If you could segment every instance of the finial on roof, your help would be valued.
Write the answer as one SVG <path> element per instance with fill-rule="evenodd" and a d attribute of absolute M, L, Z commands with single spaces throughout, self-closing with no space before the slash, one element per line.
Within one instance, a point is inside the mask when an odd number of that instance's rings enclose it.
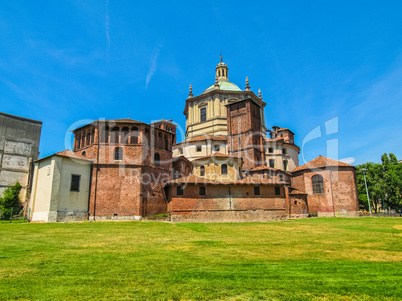
<path fill-rule="evenodd" d="M 246 85 L 245 89 L 246 91 L 250 91 L 250 89 L 248 77 L 246 77 Z"/>
<path fill-rule="evenodd" d="M 222 52 L 220 52 L 220 61 L 222 62 L 223 57 L 222 56 Z"/>
<path fill-rule="evenodd" d="M 261 89 L 259 89 L 258 92 L 259 98 L 263 99 L 262 98 Z"/>
<path fill-rule="evenodd" d="M 192 85 L 190 83 L 189 88 L 189 93 L 188 97 L 190 98 L 193 97 L 192 89 Z"/>

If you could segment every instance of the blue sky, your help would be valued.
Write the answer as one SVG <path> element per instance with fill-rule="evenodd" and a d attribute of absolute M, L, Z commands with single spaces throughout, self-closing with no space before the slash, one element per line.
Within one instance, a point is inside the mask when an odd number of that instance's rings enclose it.
<path fill-rule="evenodd" d="M 13 1 L 0 2 L 0 111 L 43 121 L 40 151 L 42 157 L 64 149 L 69 131 L 76 126 L 94 119 L 130 118 L 146 122 L 164 118 L 173 120 L 184 128 L 185 118 L 182 114 L 190 83 L 196 96 L 214 82 L 214 70 L 222 51 L 224 61 L 229 65 L 229 79 L 244 90 L 245 76 L 249 77 L 251 89 L 256 92 L 261 88 L 266 107 L 266 122 L 268 126 L 278 125 L 292 129 L 296 134 L 296 143 L 304 148 L 301 160 L 310 160 L 321 154 L 359 164 L 368 161 L 378 162 L 384 152 L 392 152 L 402 159 L 402 18 L 402 2 L 396 1 L 139 1 L 106 0 L 102 1 Z M 302 144 L 312 130 L 316 134 L 318 126 L 322 136 Z"/>

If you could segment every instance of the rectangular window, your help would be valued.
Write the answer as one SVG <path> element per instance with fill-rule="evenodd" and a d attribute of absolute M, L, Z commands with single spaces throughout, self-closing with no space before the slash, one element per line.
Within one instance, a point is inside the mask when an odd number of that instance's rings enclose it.
<path fill-rule="evenodd" d="M 269 153 L 273 153 L 274 152 L 274 148 L 273 147 L 269 147 L 268 151 Z"/>
<path fill-rule="evenodd" d="M 179 154 L 183 154 L 183 148 L 179 148 Z"/>
<path fill-rule="evenodd" d="M 254 187 L 254 195 L 260 195 L 260 187 Z"/>
<path fill-rule="evenodd" d="M 72 175 L 71 180 L 71 184 L 70 191 L 79 191 L 80 183 L 80 177 L 82 176 L 78 175 Z"/>
<path fill-rule="evenodd" d="M 183 187 L 181 186 L 177 186 L 177 189 L 176 194 L 179 195 L 183 195 Z"/>
<path fill-rule="evenodd" d="M 280 174 L 279 177 L 279 181 L 283 181 L 284 179 L 282 174 Z"/>
<path fill-rule="evenodd" d="M 288 162 L 289 161 L 285 160 L 283 162 L 283 167 L 285 171 L 287 170 Z"/>
<path fill-rule="evenodd" d="M 206 119 L 207 116 L 206 115 L 206 108 L 201 108 L 200 111 L 200 118 L 201 122 L 206 121 L 207 117 Z"/>
<path fill-rule="evenodd" d="M 219 151 L 220 149 L 220 145 L 214 145 L 214 151 Z"/>
<path fill-rule="evenodd" d="M 199 195 L 205 195 L 205 187 L 201 186 L 200 188 L 199 186 Z"/>
<path fill-rule="evenodd" d="M 269 162 L 269 167 L 274 168 L 275 166 L 275 160 L 274 159 L 270 159 Z"/>
<path fill-rule="evenodd" d="M 275 195 L 281 195 L 280 187 L 275 187 Z"/>
<path fill-rule="evenodd" d="M 282 151 L 283 154 L 287 154 L 287 149 L 285 148 L 283 148 Z"/>
<path fill-rule="evenodd" d="M 202 146 L 201 145 L 197 145 L 196 148 L 196 149 L 197 152 L 201 152 L 202 148 Z"/>

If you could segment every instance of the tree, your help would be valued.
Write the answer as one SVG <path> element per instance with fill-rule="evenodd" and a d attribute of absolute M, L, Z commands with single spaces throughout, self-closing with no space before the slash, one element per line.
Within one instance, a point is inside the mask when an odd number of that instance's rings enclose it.
<path fill-rule="evenodd" d="M 383 179 L 383 165 L 369 162 L 357 166 L 357 175 L 358 195 L 360 203 L 360 207 L 364 208 L 365 210 L 369 210 L 367 195 L 365 184 L 364 175 L 362 169 L 367 169 L 366 173 L 367 189 L 369 194 L 371 206 L 377 213 L 379 206 L 384 199 L 385 195 L 385 183 Z"/>
<path fill-rule="evenodd" d="M 12 214 L 17 214 L 21 211 L 22 207 L 19 197 L 19 195 L 21 190 L 21 186 L 18 181 L 14 186 L 7 188 L 3 193 L 3 197 L 0 197 L 0 209 L 2 213 L 2 216 L 7 219 L 10 218 L 11 213 Z"/>

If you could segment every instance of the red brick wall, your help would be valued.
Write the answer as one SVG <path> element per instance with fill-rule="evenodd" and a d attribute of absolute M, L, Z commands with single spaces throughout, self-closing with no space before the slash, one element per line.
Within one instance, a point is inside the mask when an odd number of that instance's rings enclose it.
<path fill-rule="evenodd" d="M 222 210 L 226 211 L 247 210 L 279 210 L 286 211 L 286 199 L 284 187 L 280 186 L 281 195 L 275 195 L 275 187 L 266 185 L 257 185 L 260 189 L 260 195 L 254 195 L 254 185 L 243 185 L 239 184 L 235 185 L 214 185 L 208 184 L 204 186 L 206 191 L 206 195 L 199 195 L 199 187 L 204 185 L 187 184 L 184 188 L 183 196 L 177 195 L 177 185 L 172 185 L 170 189 L 170 194 L 169 211 L 176 213 L 187 213 L 191 211 L 204 210 Z"/>
<path fill-rule="evenodd" d="M 95 131 L 93 143 L 79 147 L 76 140 L 76 153 L 81 154 L 84 150 L 87 158 L 94 160 L 92 173 L 89 212 L 89 216 L 104 219 L 114 218 L 121 219 L 130 219 L 135 217 L 159 214 L 167 212 L 167 200 L 163 188 L 170 178 L 172 166 L 172 156 L 171 147 L 174 142 L 174 133 L 168 133 L 160 129 L 141 124 L 127 124 L 123 123 L 117 124 L 121 128 L 126 126 L 133 127 L 138 127 L 138 143 L 121 143 L 128 140 L 120 135 L 120 143 L 114 143 L 109 137 L 109 143 L 99 142 L 99 131 Z M 123 152 L 122 160 L 115 160 L 115 154 L 116 148 L 121 148 Z M 92 124 L 76 131 L 77 137 L 88 128 L 92 128 Z M 160 163 L 156 165 L 154 153 L 159 153 Z M 117 123 L 109 125 L 110 129 Z"/>
<path fill-rule="evenodd" d="M 352 167 L 341 167 L 337 168 L 329 167 L 324 170 L 306 170 L 297 172 L 293 174 L 292 183 L 292 187 L 304 191 L 308 194 L 308 204 L 309 212 L 324 216 L 345 215 L 355 215 L 359 210 L 356 188 L 356 182 L 355 169 Z M 323 176 L 324 186 L 324 194 L 313 194 L 312 183 L 311 178 L 316 174 Z"/>
<path fill-rule="evenodd" d="M 261 114 L 261 107 L 260 107 L 250 99 L 248 99 L 243 101 L 231 104 L 227 106 L 228 139 L 229 145 L 229 154 L 238 157 L 242 157 L 244 162 L 243 167 L 244 170 L 248 170 L 260 165 L 265 165 L 265 156 L 263 144 Z"/>

